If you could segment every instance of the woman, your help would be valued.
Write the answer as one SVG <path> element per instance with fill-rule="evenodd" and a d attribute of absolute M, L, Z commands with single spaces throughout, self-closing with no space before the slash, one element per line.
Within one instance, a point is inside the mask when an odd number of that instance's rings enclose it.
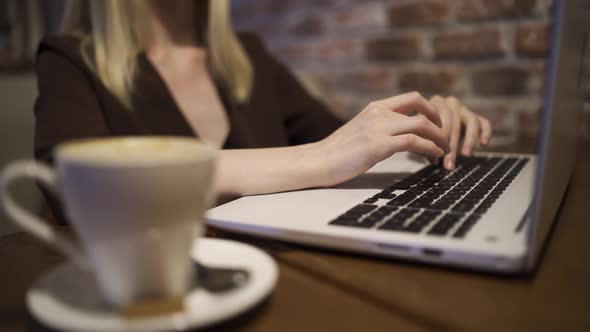
<path fill-rule="evenodd" d="M 344 124 L 306 93 L 289 72 L 268 53 L 256 37 L 246 34 L 236 35 L 231 29 L 228 1 L 161 0 L 99 1 L 74 1 L 68 5 L 63 35 L 46 37 L 40 45 L 36 67 L 38 77 L 39 95 L 36 105 L 35 153 L 38 158 L 51 162 L 51 150 L 57 144 L 69 139 L 118 135 L 176 135 L 197 136 L 221 147 L 216 189 L 222 194 L 245 195 L 335 185 L 359 175 L 378 162 L 399 151 L 415 151 L 436 159 L 444 156 L 444 167 L 454 169 L 461 127 L 466 127 L 462 154 L 469 155 L 477 142 L 485 146 L 490 141 L 491 129 L 488 121 L 465 108 L 456 98 L 434 97 L 428 101 L 415 92 L 372 102 L 353 119 Z"/>

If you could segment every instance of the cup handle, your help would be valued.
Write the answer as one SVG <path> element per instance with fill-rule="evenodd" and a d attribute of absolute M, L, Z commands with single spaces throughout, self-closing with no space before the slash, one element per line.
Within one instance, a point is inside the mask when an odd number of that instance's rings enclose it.
<path fill-rule="evenodd" d="M 9 187 L 12 182 L 20 178 L 33 178 L 48 187 L 56 196 L 60 196 L 59 189 L 57 185 L 57 178 L 54 170 L 44 164 L 29 160 L 23 161 L 16 161 L 9 164 L 3 169 L 0 175 L 1 202 L 8 216 L 20 227 L 63 253 L 79 266 L 88 270 L 88 261 L 78 245 L 77 245 L 67 236 L 48 223 L 23 208 L 16 203 L 9 193 Z"/>

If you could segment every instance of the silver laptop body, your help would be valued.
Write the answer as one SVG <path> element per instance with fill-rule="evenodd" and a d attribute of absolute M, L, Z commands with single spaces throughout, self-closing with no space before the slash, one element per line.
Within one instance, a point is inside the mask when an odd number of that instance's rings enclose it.
<path fill-rule="evenodd" d="M 484 160 L 486 167 L 480 165 L 470 169 L 467 162 L 464 171 L 455 177 L 482 183 L 487 180 L 490 184 L 477 204 L 465 207 L 459 206 L 463 196 L 444 212 L 435 213 L 417 202 L 428 189 L 428 177 L 406 180 L 409 174 L 428 167 L 426 163 L 414 159 L 407 153 L 397 154 L 383 161 L 362 175 L 345 184 L 332 188 L 306 190 L 244 197 L 209 210 L 207 214 L 207 224 L 231 231 L 310 245 L 374 255 L 395 257 L 425 262 L 507 273 L 531 270 L 539 257 L 571 175 L 574 163 L 583 98 L 580 87 L 584 74 L 584 52 L 590 55 L 589 24 L 585 21 L 590 15 L 590 2 L 581 0 L 554 2 L 551 48 L 548 64 L 538 155 L 526 155 L 489 153 L 475 154 Z M 430 168 L 439 184 L 454 174 Z M 409 201 L 402 198 L 406 192 L 421 185 L 423 191 Z M 500 180 L 490 181 L 493 172 Z M 456 182 L 447 193 L 459 186 Z M 439 196 L 432 204 L 443 201 Z M 492 203 L 482 208 L 484 201 Z M 373 225 L 360 227 L 363 223 Z"/>

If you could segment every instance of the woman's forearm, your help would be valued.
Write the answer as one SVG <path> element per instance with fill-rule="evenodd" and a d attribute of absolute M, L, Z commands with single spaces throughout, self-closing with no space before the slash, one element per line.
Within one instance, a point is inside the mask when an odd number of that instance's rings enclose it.
<path fill-rule="evenodd" d="M 445 156 L 445 167 L 449 170 L 454 169 L 461 127 L 464 125 L 466 134 L 466 146 L 463 150 L 463 155 L 469 155 L 478 139 L 481 145 L 488 144 L 491 134 L 491 128 L 488 120 L 473 113 L 466 108 L 455 98 L 445 98 L 434 96 L 431 103 L 416 92 L 412 92 L 371 103 L 351 120 L 323 140 L 314 143 L 290 147 L 261 149 L 229 150 L 222 150 L 219 160 L 216 189 L 220 195 L 248 195 L 293 190 L 314 187 L 326 187 L 345 182 L 361 174 L 379 162 L 398 152 L 407 151 L 414 151 L 436 159 Z M 418 111 L 421 116 L 406 116 L 409 111 Z"/>
<path fill-rule="evenodd" d="M 285 191 L 313 187 L 324 186 L 323 167 L 316 148 L 315 143 L 296 146 L 272 148 L 250 149 L 221 150 L 218 162 L 216 182 L 217 192 L 222 195 L 236 195 L 240 196 Z"/>

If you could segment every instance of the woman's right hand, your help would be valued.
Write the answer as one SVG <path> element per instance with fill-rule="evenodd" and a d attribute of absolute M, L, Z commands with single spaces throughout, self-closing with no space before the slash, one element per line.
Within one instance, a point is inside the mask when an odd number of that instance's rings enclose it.
<path fill-rule="evenodd" d="M 354 118 L 323 140 L 315 144 L 315 158 L 319 160 L 323 175 L 322 186 L 332 186 L 347 181 L 364 172 L 379 162 L 398 152 L 407 151 L 414 151 L 428 156 L 437 159 L 447 154 L 450 150 L 448 139 L 442 129 L 442 124 L 438 111 L 434 105 L 416 92 L 411 92 L 386 99 L 372 102 Z M 419 112 L 417 116 L 411 116 L 415 112 Z"/>

